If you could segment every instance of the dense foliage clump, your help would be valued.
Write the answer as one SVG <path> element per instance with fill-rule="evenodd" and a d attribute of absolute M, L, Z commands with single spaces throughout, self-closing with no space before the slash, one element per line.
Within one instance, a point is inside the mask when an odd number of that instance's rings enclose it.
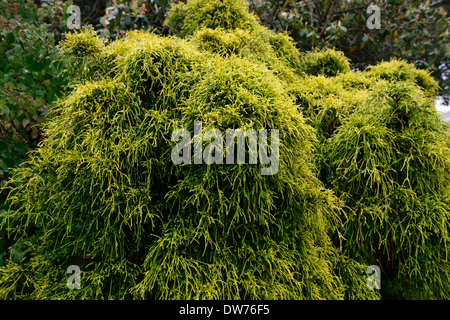
<path fill-rule="evenodd" d="M 336 51 L 332 49 L 328 49 L 318 52 L 309 52 L 304 55 L 301 60 L 300 66 L 300 70 L 309 75 L 316 75 L 335 76 L 340 73 L 350 72 L 350 64 L 348 58 L 346 58 L 342 52 Z"/>
<path fill-rule="evenodd" d="M 340 259 L 326 232 L 337 218 L 338 202 L 315 176 L 311 159 L 314 136 L 313 128 L 307 125 L 282 82 L 265 66 L 237 56 L 224 57 L 199 50 L 186 40 L 166 38 L 143 32 L 132 32 L 123 40 L 112 43 L 86 61 L 89 65 L 76 81 L 72 93 L 58 104 L 60 115 L 45 127 L 48 137 L 30 157 L 28 169 L 17 170 L 13 180 L 18 185 L 9 199 L 16 209 L 3 216 L 5 224 L 15 221 L 12 232 L 21 239 L 12 249 L 8 264 L 2 271 L 0 292 L 3 297 L 28 298 L 222 298 L 250 298 L 312 299 L 344 297 L 345 287 L 333 267 Z M 228 165 L 175 165 L 171 159 L 171 152 L 176 143 L 170 139 L 175 129 L 185 128 L 193 132 L 194 121 L 201 121 L 203 133 L 210 127 L 224 132 L 228 129 L 280 129 L 279 173 L 262 177 L 260 164 Z M 89 55 L 93 50 L 70 50 L 71 43 L 96 44 L 95 35 L 87 29 L 60 45 L 64 52 Z M 83 273 L 81 290 L 67 290 L 65 269 L 70 265 L 79 265 Z M 363 280 L 355 290 L 362 296 L 371 296 Z M 104 56 L 110 56 L 111 66 L 108 71 L 95 66 L 105 60 Z"/>
<path fill-rule="evenodd" d="M 320 179 L 344 201 L 345 218 L 339 232 L 345 238 L 343 252 L 360 262 L 371 261 L 382 268 L 383 278 L 382 295 L 387 298 L 428 299 L 448 299 L 449 293 L 450 266 L 447 257 L 448 253 L 450 213 L 449 200 L 450 136 L 449 126 L 436 111 L 434 101 L 438 86 L 429 74 L 401 60 L 392 60 L 367 69 L 363 72 L 342 73 L 334 77 L 308 76 L 297 83 L 293 91 L 303 111 L 317 131 L 319 141 L 317 162 L 321 168 Z"/>
<path fill-rule="evenodd" d="M 27 299 L 107 299 L 378 299 L 380 294 L 366 286 L 368 264 L 382 267 L 382 296 L 400 298 L 449 298 L 447 251 L 449 214 L 449 130 L 432 105 L 437 86 L 429 74 L 396 59 L 363 72 L 352 72 L 344 55 L 331 49 L 299 55 L 289 37 L 263 28 L 240 0 L 190 1 L 173 6 L 166 23 L 181 31 L 177 36 L 165 37 L 142 31 L 129 32 L 125 38 L 106 44 L 87 28 L 61 42 L 61 53 L 72 76 L 72 89 L 65 99 L 60 100 L 55 110 L 62 114 L 45 125 L 46 140 L 31 155 L 26 167 L 14 171 L 9 201 L 12 209 L 0 215 L 1 226 L 18 240 L 10 250 L 7 265 L 0 269 L 0 297 Z M 191 133 L 188 143 L 204 157 L 226 158 L 227 150 L 218 146 L 220 139 L 206 136 L 213 128 L 225 135 L 230 130 L 269 130 L 268 148 L 272 156 L 278 151 L 277 170 L 266 176 L 260 173 L 268 166 L 253 161 L 249 140 L 244 164 L 196 162 L 174 164 L 173 151 L 180 141 L 172 138 L 179 128 Z M 82 288 L 68 291 L 66 268 L 71 265 L 80 266 Z M 200 145 L 194 133 L 198 130 L 204 135 Z M 279 130 L 279 146 L 275 141 L 274 129 Z M 190 154 L 188 159 L 198 159 L 196 154 Z"/>

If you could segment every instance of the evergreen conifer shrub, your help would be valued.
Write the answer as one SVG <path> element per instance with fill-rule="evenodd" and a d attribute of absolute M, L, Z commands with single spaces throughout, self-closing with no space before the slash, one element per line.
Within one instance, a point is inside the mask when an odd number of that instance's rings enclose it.
<path fill-rule="evenodd" d="M 308 75 L 314 75 L 335 76 L 339 73 L 343 73 L 351 71 L 350 66 L 349 59 L 345 57 L 343 53 L 339 51 L 335 51 L 334 49 L 324 49 L 326 50 L 316 51 L 304 53 L 301 59 L 299 71 L 304 73 Z"/>
<path fill-rule="evenodd" d="M 289 37 L 263 28 L 240 0 L 193 0 L 173 6 L 166 21 L 178 35 L 166 38 L 142 31 L 129 32 L 125 38 L 105 44 L 86 28 L 61 43 L 62 58 L 71 66 L 72 89 L 54 110 L 62 114 L 45 125 L 46 140 L 31 155 L 26 167 L 14 170 L 9 198 L 10 210 L 0 215 L 1 227 L 17 239 L 5 267 L 0 268 L 0 298 L 13 299 L 379 299 L 379 291 L 367 288 L 367 265 L 381 266 L 383 296 L 398 298 L 448 298 L 449 265 L 447 259 L 449 210 L 449 128 L 437 114 L 432 102 L 437 85 L 430 75 L 396 59 L 359 73 L 350 70 L 347 58 L 335 50 L 298 54 Z M 278 170 L 272 175 L 261 175 L 262 162 L 251 163 L 250 139 L 243 164 L 194 162 L 198 148 L 203 156 L 213 149 L 215 159 L 226 159 L 227 148 L 219 138 L 206 137 L 211 128 L 225 135 L 226 130 L 279 130 Z M 186 162 L 176 165 L 172 159 L 179 142 L 172 134 L 181 128 L 190 133 L 184 146 L 194 150 Z M 81 287 L 70 290 L 67 285 L 67 267 L 75 265 L 81 269 Z M 275 144 L 272 131 L 267 142 L 273 155 Z M 196 122 L 201 124 L 199 144 Z"/>
<path fill-rule="evenodd" d="M 320 168 L 320 179 L 345 202 L 343 219 L 335 238 L 343 237 L 343 253 L 358 261 L 380 266 L 382 277 L 381 293 L 384 298 L 407 299 L 449 299 L 450 266 L 448 260 L 450 210 L 449 194 L 450 143 L 449 126 L 436 111 L 434 103 L 438 89 L 437 83 L 427 72 L 401 60 L 392 60 L 369 68 L 362 72 L 341 73 L 331 77 L 320 75 L 310 75 L 295 83 L 292 90 L 309 122 L 316 128 L 319 139 L 317 161 Z"/>
<path fill-rule="evenodd" d="M 164 24 L 171 27 L 183 36 L 191 36 L 200 29 L 205 28 L 216 29 L 221 28 L 226 30 L 243 29 L 252 31 L 265 29 L 258 22 L 256 16 L 250 13 L 248 9 L 245 1 L 227 0 L 214 0 L 210 1 L 198 0 L 191 0 L 186 4 L 182 2 L 174 3 L 169 11 Z"/>
<path fill-rule="evenodd" d="M 366 104 L 357 109 L 335 132 L 329 140 L 325 157 L 329 167 L 328 176 L 337 194 L 344 196 L 348 211 L 345 235 L 348 245 L 346 249 L 350 256 L 360 261 L 375 261 L 382 266 L 385 286 L 383 291 L 385 297 L 415 299 L 449 299 L 450 266 L 448 260 L 450 209 L 448 198 L 450 165 L 449 133 L 448 126 L 437 113 L 433 99 L 418 86 L 409 81 L 385 83 L 380 82 L 368 96 Z"/>
<path fill-rule="evenodd" d="M 7 265 L 0 270 L 0 297 L 19 299 L 340 299 L 346 297 L 377 298 L 377 292 L 367 290 L 363 265 L 340 257 L 328 234 L 338 221 L 339 201 L 317 178 L 312 158 L 315 138 L 314 129 L 305 123 L 285 82 L 262 62 L 234 54 L 226 56 L 198 47 L 198 42 L 172 37 L 162 37 L 142 31 L 131 32 L 123 39 L 102 47 L 92 30 L 85 29 L 71 36 L 61 46 L 65 59 L 84 62 L 72 65 L 82 69 L 73 80 L 73 89 L 67 97 L 59 101 L 57 111 L 62 115 L 49 122 L 45 129 L 47 138 L 30 157 L 27 168 L 15 169 L 12 181 L 15 186 L 9 197 L 11 210 L 2 215 L 2 224 L 18 241 L 11 249 Z M 279 129 L 279 171 L 273 175 L 261 176 L 261 164 L 175 164 L 170 157 L 178 141 L 172 141 L 173 131 L 182 128 L 193 133 L 195 121 L 201 121 L 203 134 L 212 127 L 224 133 L 228 129 Z M 66 269 L 74 265 L 81 269 L 81 289 L 68 289 Z M 343 278 L 335 267 L 340 262 L 351 265 Z M 213 142 L 204 140 L 202 152 Z M 71 47 L 83 44 L 83 49 Z"/>

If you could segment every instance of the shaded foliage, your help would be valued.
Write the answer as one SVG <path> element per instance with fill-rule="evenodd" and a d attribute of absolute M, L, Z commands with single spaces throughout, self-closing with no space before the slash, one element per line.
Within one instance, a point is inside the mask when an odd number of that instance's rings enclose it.
<path fill-rule="evenodd" d="M 63 78 L 58 77 L 58 73 L 61 69 L 58 65 L 53 63 L 57 52 L 55 45 L 59 39 L 54 30 L 49 30 L 46 23 L 48 19 L 55 20 L 62 12 L 43 8 L 39 8 L 31 1 L 17 1 L 13 2 L 4 0 L 0 2 L 0 212 L 7 209 L 6 200 L 7 192 L 4 188 L 10 175 L 10 170 L 21 165 L 27 157 L 27 152 L 35 148 L 44 136 L 41 127 L 42 123 L 50 116 L 49 111 L 58 96 L 60 96 L 65 82 Z M 3 230 L 0 230 L 0 265 L 3 265 L 3 258 L 11 241 Z"/>
<path fill-rule="evenodd" d="M 98 21 L 92 23 L 100 37 L 104 37 L 114 39 L 123 37 L 128 30 L 151 30 L 158 34 L 165 34 L 169 31 L 163 25 L 165 15 L 170 6 L 170 0 L 151 0 L 143 1 L 133 0 L 129 1 L 119 0 L 105 1 L 106 6 L 98 5 L 99 9 L 103 10 L 102 14 L 97 17 Z M 81 7 L 88 9 L 88 4 Z"/>

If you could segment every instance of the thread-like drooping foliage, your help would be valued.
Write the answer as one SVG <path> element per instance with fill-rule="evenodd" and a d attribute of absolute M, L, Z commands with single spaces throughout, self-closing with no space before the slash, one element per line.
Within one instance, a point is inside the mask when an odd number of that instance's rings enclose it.
<path fill-rule="evenodd" d="M 84 30 L 61 43 L 63 58 L 72 63 L 72 92 L 57 105 L 60 116 L 48 123 L 45 133 L 48 137 L 30 157 L 27 168 L 17 169 L 10 183 L 16 186 L 10 193 L 11 210 L 0 216 L 2 223 L 18 240 L 11 249 L 7 266 L 0 270 L 0 298 L 112 299 L 356 299 L 379 298 L 378 291 L 366 288 L 366 267 L 372 263 L 381 266 L 383 296 L 399 298 L 448 298 L 448 264 L 447 259 L 449 204 L 449 129 L 438 116 L 431 102 L 437 86 L 428 74 L 398 60 L 380 65 L 363 72 L 351 72 L 346 57 L 332 50 L 299 55 L 289 37 L 262 28 L 240 0 L 195 0 L 173 6 L 166 22 L 178 32 L 176 37 L 161 37 L 145 32 L 131 32 L 123 39 L 104 46 L 91 30 Z M 194 121 L 202 121 L 202 132 L 214 128 L 225 134 L 226 129 L 278 129 L 280 134 L 279 171 L 273 176 L 261 176 L 260 164 L 247 164 L 173 164 L 170 154 L 177 143 L 170 138 L 175 130 L 183 128 L 194 134 Z M 67 290 L 67 266 L 78 265 L 82 270 L 81 290 Z M 203 141 L 203 150 L 212 142 Z"/>
<path fill-rule="evenodd" d="M 45 131 L 47 138 L 37 150 L 30 155 L 29 167 L 16 170 L 11 182 L 17 186 L 10 195 L 11 210 L 2 215 L 3 227 L 12 226 L 9 230 L 17 239 L 6 267 L 0 270 L 0 297 L 19 299 L 339 299 L 346 297 L 377 298 L 376 292 L 367 290 L 363 265 L 339 256 L 327 233 L 338 221 L 339 201 L 317 179 L 312 158 L 315 138 L 314 128 L 306 124 L 285 83 L 265 63 L 238 55 L 223 55 L 199 48 L 198 36 L 196 41 L 160 37 L 146 32 L 131 32 L 124 38 L 98 50 L 96 36 L 85 29 L 61 44 L 67 59 L 83 60 L 82 70 L 74 80 L 71 93 L 59 102 L 57 111 L 62 115 L 49 122 Z M 279 173 L 262 177 L 259 164 L 247 164 L 174 164 L 170 155 L 177 142 L 170 138 L 176 129 L 184 128 L 193 134 L 194 121 L 202 121 L 202 133 L 212 127 L 223 133 L 228 129 L 279 129 Z M 81 268 L 81 289 L 68 290 L 66 268 L 75 264 Z M 95 50 L 70 48 L 77 43 L 94 44 Z M 350 266 L 341 272 L 336 269 L 338 263 Z"/>
<path fill-rule="evenodd" d="M 292 91 L 310 122 L 318 131 L 319 144 L 317 161 L 321 167 L 321 180 L 345 202 L 345 219 L 340 231 L 344 239 L 343 252 L 358 261 L 379 265 L 382 271 L 382 296 L 386 298 L 407 299 L 448 299 L 450 295 L 450 266 L 448 259 L 450 212 L 449 192 L 450 188 L 450 128 L 437 113 L 434 103 L 438 87 L 436 82 L 428 73 L 400 60 L 393 60 L 372 67 L 362 72 L 341 73 L 333 77 L 318 75 L 307 76 L 294 84 Z"/>
<path fill-rule="evenodd" d="M 334 49 L 326 49 L 324 50 L 304 53 L 301 59 L 299 71 L 304 73 L 308 75 L 314 75 L 335 76 L 340 73 L 345 73 L 351 71 L 350 66 L 349 59 L 345 57 L 343 53 L 339 51 L 335 51 Z"/>
<path fill-rule="evenodd" d="M 248 30 L 238 29 L 231 30 L 215 29 L 206 28 L 198 31 L 192 38 L 192 43 L 202 50 L 218 54 L 224 57 L 234 55 L 254 61 L 262 62 L 271 70 L 287 81 L 292 82 L 295 77 L 293 73 L 297 71 L 300 62 L 298 53 L 289 37 L 285 34 L 279 33 L 275 33 L 267 29 L 263 29 L 256 32 L 252 32 Z"/>
<path fill-rule="evenodd" d="M 172 8 L 169 11 L 164 24 L 173 28 L 183 36 L 192 36 L 194 33 L 203 28 L 232 30 L 237 29 L 243 29 L 251 31 L 264 29 L 257 21 L 257 17 L 249 12 L 245 1 L 237 0 L 213 0 L 209 1 L 199 0 L 191 0 L 186 4 L 182 2 L 174 3 Z"/>
<path fill-rule="evenodd" d="M 229 0 L 197 1 L 193 0 L 186 3 L 176 3 L 168 13 L 165 24 L 170 25 L 177 35 L 184 38 L 192 36 L 192 43 L 202 50 L 219 54 L 223 56 L 236 55 L 254 61 L 262 62 L 271 70 L 278 74 L 280 78 L 291 83 L 294 79 L 293 72 L 299 72 L 300 63 L 299 54 L 291 38 L 287 34 L 274 32 L 259 24 L 256 16 L 248 12 L 245 1 L 237 0 Z"/>

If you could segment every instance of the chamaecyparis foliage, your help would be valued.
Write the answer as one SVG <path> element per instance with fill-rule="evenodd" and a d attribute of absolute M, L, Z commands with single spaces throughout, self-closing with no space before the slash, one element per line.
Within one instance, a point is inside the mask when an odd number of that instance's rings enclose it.
<path fill-rule="evenodd" d="M 291 68 L 281 68 L 269 58 L 272 46 L 242 40 L 241 34 L 263 34 L 256 28 L 242 32 L 238 27 L 229 33 L 206 28 L 209 22 L 205 22 L 202 31 L 194 35 L 194 39 L 203 36 L 200 47 L 226 56 L 231 52 L 263 62 L 282 79 L 308 121 L 316 130 L 318 140 L 316 158 L 321 180 L 345 202 L 341 223 L 334 231 L 335 244 L 342 246 L 343 253 L 363 264 L 369 263 L 381 266 L 383 275 L 382 296 L 388 298 L 410 298 L 440 299 L 449 297 L 450 266 L 447 259 L 449 238 L 448 233 L 450 220 L 449 195 L 450 139 L 448 126 L 437 113 L 434 106 L 435 97 L 439 88 L 437 83 L 428 73 L 400 60 L 381 63 L 362 72 L 352 72 L 347 58 L 333 50 L 301 53 L 300 58 L 288 59 L 293 63 L 282 63 Z M 184 25 L 188 19 L 181 19 L 175 15 L 181 34 L 188 29 Z M 339 271 L 343 276 L 348 265 Z M 187 11 L 187 16 L 194 16 Z"/>
<path fill-rule="evenodd" d="M 73 75 L 73 91 L 57 105 L 61 116 L 54 119 L 46 127 L 47 138 L 37 151 L 30 155 L 29 168 L 16 171 L 13 180 L 18 186 L 10 196 L 12 210 L 2 217 L 5 224 L 13 222 L 16 227 L 10 231 L 20 239 L 12 249 L 8 265 L 1 271 L 0 292 L 3 298 L 76 299 L 108 298 L 207 299 L 245 298 L 249 299 L 268 298 L 299 299 L 342 298 L 346 289 L 334 269 L 339 257 L 326 232 L 337 218 L 338 201 L 315 176 L 312 162 L 314 131 L 305 121 L 281 80 L 262 63 L 234 55 L 224 58 L 213 52 L 202 51 L 188 41 L 176 38 L 166 38 L 143 32 L 132 32 L 123 40 L 104 46 L 91 30 L 85 29 L 79 34 L 69 35 L 61 47 Z M 171 160 L 171 151 L 175 144 L 171 139 L 171 133 L 178 128 L 185 128 L 192 132 L 194 121 L 202 121 L 204 129 L 280 129 L 280 166 L 278 175 L 261 177 L 259 165 L 174 165 Z M 81 270 L 81 290 L 67 290 L 65 269 L 70 265 L 78 265 Z M 361 279 L 358 294 L 371 296 L 364 284 L 364 273 L 360 271 Z"/>
<path fill-rule="evenodd" d="M 382 296 L 386 298 L 405 299 L 449 299 L 450 265 L 448 261 L 450 210 L 449 194 L 450 186 L 450 133 L 449 126 L 436 111 L 434 103 L 438 85 L 427 72 L 417 69 L 403 61 L 393 60 L 372 67 L 362 72 L 341 73 L 334 77 L 312 74 L 297 82 L 293 90 L 304 113 L 315 128 L 319 139 L 318 156 L 321 180 L 345 202 L 344 210 L 345 216 L 344 223 L 337 229 L 344 238 L 343 252 L 359 262 L 370 261 L 382 268 Z"/>
<path fill-rule="evenodd" d="M 27 168 L 16 170 L 12 181 L 17 187 L 10 194 L 11 211 L 1 215 L 3 227 L 14 226 L 8 230 L 18 238 L 6 267 L 0 269 L 0 297 L 20 299 L 144 299 L 372 299 L 380 296 L 366 287 L 368 264 L 378 264 L 391 275 L 383 289 L 398 278 L 417 296 L 417 288 L 423 288 L 421 297 L 447 297 L 448 267 L 445 256 L 448 239 L 448 131 L 429 103 L 436 85 L 429 76 L 402 62 L 390 62 L 360 73 L 351 72 L 344 56 L 332 50 L 299 55 L 288 36 L 262 28 L 240 0 L 193 1 L 172 7 L 166 23 L 181 30 L 177 37 L 162 37 L 144 32 L 130 32 L 125 39 L 104 45 L 89 28 L 69 36 L 61 45 L 62 58 L 67 60 L 73 85 L 71 93 L 57 105 L 61 115 L 46 125 L 46 140 L 30 156 Z M 177 142 L 171 141 L 171 132 L 182 127 L 193 133 L 194 121 L 202 121 L 202 129 L 280 129 L 280 165 L 277 175 L 261 176 L 260 165 L 174 165 L 170 153 Z M 68 290 L 66 268 L 77 264 L 81 270 L 81 290 Z M 423 183 L 437 177 L 434 183 Z"/>

